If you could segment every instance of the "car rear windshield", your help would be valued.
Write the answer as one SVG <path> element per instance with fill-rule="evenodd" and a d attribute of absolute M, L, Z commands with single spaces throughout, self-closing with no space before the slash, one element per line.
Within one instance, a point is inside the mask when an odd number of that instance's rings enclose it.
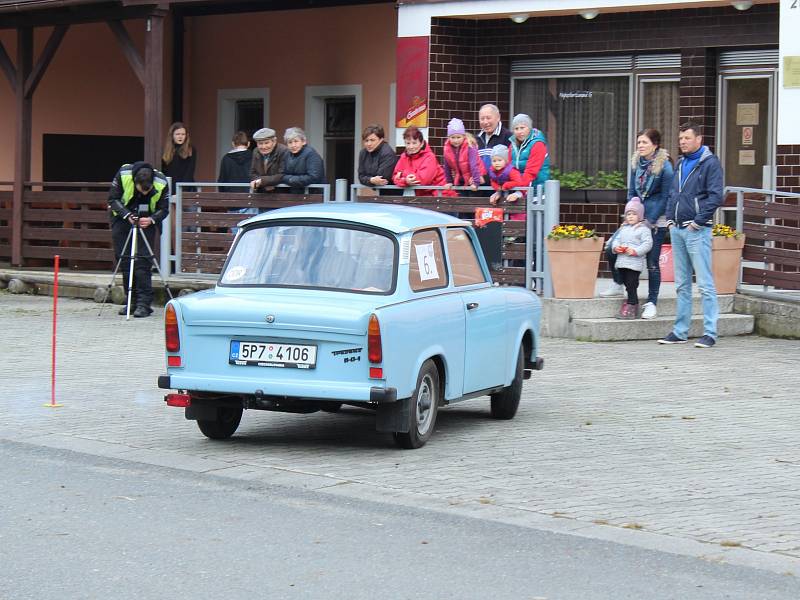
<path fill-rule="evenodd" d="M 385 294 L 393 292 L 396 246 L 392 237 L 374 231 L 317 224 L 276 224 L 246 230 L 241 234 L 221 275 L 220 284 L 228 286 L 268 286 L 314 288 Z"/>

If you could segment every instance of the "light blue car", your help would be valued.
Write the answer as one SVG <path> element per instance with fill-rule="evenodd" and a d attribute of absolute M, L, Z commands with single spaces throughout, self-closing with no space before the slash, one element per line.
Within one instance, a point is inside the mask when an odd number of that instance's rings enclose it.
<path fill-rule="evenodd" d="M 271 211 L 244 221 L 215 288 L 169 301 L 165 313 L 167 375 L 159 376 L 159 388 L 178 391 L 165 396 L 166 404 L 185 408 L 186 419 L 196 420 L 202 433 L 213 439 L 228 438 L 237 431 L 244 409 L 307 413 L 320 410 L 334 412 L 344 404 L 375 410 L 378 431 L 392 432 L 397 443 L 404 448 L 420 448 L 432 435 L 439 407 L 471 398 L 490 395 L 492 417 L 511 420 L 517 411 L 524 379 L 544 365 L 538 355 L 541 308 L 538 296 L 523 288 L 494 286 L 475 233 L 468 222 L 429 210 L 383 204 L 351 203 L 305 205 Z"/>

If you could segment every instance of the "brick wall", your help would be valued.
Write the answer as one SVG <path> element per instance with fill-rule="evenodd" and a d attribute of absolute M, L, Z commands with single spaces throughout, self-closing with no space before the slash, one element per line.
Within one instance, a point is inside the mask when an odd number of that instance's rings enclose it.
<path fill-rule="evenodd" d="M 532 18 L 522 24 L 513 23 L 510 19 L 478 20 L 434 18 L 432 22 L 430 69 L 430 142 L 438 153 L 446 135 L 446 121 L 455 116 L 463 119 L 468 131 L 478 131 L 477 112 L 481 104 L 492 103 L 499 105 L 505 125 L 509 125 L 511 108 L 511 62 L 519 58 L 545 56 L 669 51 L 681 53 L 680 112 L 681 121 L 692 119 L 703 125 L 704 142 L 713 149 L 716 145 L 717 55 L 719 49 L 776 46 L 778 42 L 778 4 L 760 4 L 743 13 L 727 6 L 709 8 L 602 14 L 595 20 L 587 21 L 576 15 Z M 561 222 L 593 226 L 607 238 L 619 225 L 622 206 L 617 204 L 587 204 L 562 202 Z M 800 146 L 783 152 L 784 170 L 779 166 L 779 187 L 783 171 L 784 185 L 800 186 L 797 160 Z M 600 269 L 607 274 L 607 265 L 603 262 Z"/>
<path fill-rule="evenodd" d="M 442 145 L 448 119 L 456 115 L 463 119 L 469 131 L 478 130 L 477 111 L 480 105 L 489 102 L 498 104 L 507 125 L 510 109 L 510 62 L 516 58 L 542 56 L 669 51 L 681 51 L 682 92 L 688 94 L 681 101 L 681 116 L 691 116 L 706 126 L 706 142 L 714 143 L 713 121 L 715 116 L 716 77 L 715 58 L 717 48 L 738 48 L 776 46 L 778 42 L 778 4 L 758 4 L 743 13 L 729 6 L 707 8 L 603 14 L 589 22 L 576 15 L 532 18 L 522 24 L 515 24 L 507 18 L 492 20 L 470 20 L 446 18 L 433 18 L 431 34 L 430 137 L 434 147 Z"/>
<path fill-rule="evenodd" d="M 793 193 L 800 193 L 800 145 L 778 145 L 776 151 L 776 163 L 777 167 L 776 180 L 776 186 L 778 190 Z"/>
<path fill-rule="evenodd" d="M 717 52 L 712 48 L 683 48 L 681 54 L 680 107 L 679 111 L 681 123 L 691 120 L 702 126 L 703 142 L 713 151 L 715 147 L 716 138 Z"/>

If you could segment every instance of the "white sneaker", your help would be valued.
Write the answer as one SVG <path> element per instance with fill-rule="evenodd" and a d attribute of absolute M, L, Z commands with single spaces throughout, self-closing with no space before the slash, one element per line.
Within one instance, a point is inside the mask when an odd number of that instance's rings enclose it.
<path fill-rule="evenodd" d="M 600 292 L 599 295 L 601 297 L 610 297 L 623 296 L 625 291 L 624 285 L 615 283 L 611 283 L 608 288 Z"/>
<path fill-rule="evenodd" d="M 646 302 L 643 306 L 641 317 L 643 319 L 652 319 L 657 317 L 657 310 L 656 305 L 651 302 Z"/>

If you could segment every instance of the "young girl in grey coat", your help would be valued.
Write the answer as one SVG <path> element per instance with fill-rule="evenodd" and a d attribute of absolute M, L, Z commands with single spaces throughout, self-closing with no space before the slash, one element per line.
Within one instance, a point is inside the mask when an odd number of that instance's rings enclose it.
<path fill-rule="evenodd" d="M 627 299 L 623 304 L 617 317 L 621 319 L 638 319 L 639 302 L 638 297 L 638 290 L 640 273 L 646 269 L 646 256 L 653 244 L 652 235 L 649 227 L 643 222 L 644 216 L 644 206 L 638 197 L 634 197 L 625 205 L 625 221 L 613 238 L 612 242 L 611 251 L 617 255 L 616 262 L 616 268 L 622 277 L 627 294 Z"/>

